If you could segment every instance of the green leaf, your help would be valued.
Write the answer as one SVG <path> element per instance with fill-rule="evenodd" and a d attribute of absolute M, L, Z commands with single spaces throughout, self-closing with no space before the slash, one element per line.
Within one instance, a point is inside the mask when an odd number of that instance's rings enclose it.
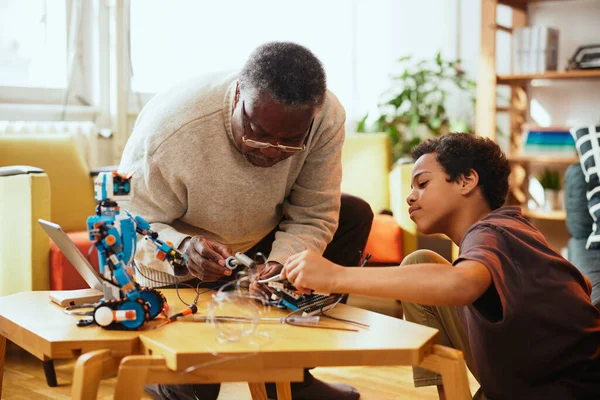
<path fill-rule="evenodd" d="M 409 92 L 405 89 L 399 94 L 395 97 L 389 100 L 386 104 L 393 105 L 396 109 L 400 108 L 403 103 L 406 99 Z"/>
<path fill-rule="evenodd" d="M 420 122 L 421 118 L 419 113 L 417 112 L 413 112 L 411 115 L 411 117 L 409 129 L 412 134 L 416 134 L 416 130 Z"/>
<path fill-rule="evenodd" d="M 433 136 L 449 132 L 451 127 L 455 130 L 470 131 L 468 124 L 461 124 L 451 123 L 445 106 L 446 100 L 451 92 L 455 88 L 468 93 L 469 103 L 474 103 L 476 86 L 474 81 L 468 79 L 462 70 L 460 64 L 460 59 L 451 60 L 445 60 L 440 50 L 432 58 L 420 59 L 409 56 L 400 57 L 397 61 L 402 66 L 402 73 L 392 78 L 390 88 L 385 93 L 386 101 L 379 105 L 380 116 L 373 126 L 379 131 L 386 132 L 392 141 L 394 160 L 400 155 L 410 151 L 420 140 L 415 135 L 420 124 L 427 126 Z"/>
<path fill-rule="evenodd" d="M 357 122 L 356 128 L 356 132 L 361 133 L 367 132 L 366 131 L 366 120 L 368 116 L 368 112 L 362 119 Z"/>

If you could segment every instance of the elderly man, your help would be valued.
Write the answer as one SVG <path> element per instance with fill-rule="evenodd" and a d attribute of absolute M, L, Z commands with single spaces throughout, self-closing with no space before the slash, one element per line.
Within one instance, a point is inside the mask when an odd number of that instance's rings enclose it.
<path fill-rule="evenodd" d="M 231 272 L 224 264 L 225 259 L 238 250 L 252 256 L 258 251 L 269 255 L 259 277 L 266 278 L 279 273 L 290 255 L 310 249 L 341 265 L 357 265 L 368 236 L 373 216 L 369 206 L 360 199 L 340 193 L 341 172 L 341 151 L 345 135 L 345 113 L 337 98 L 327 90 L 324 70 L 320 62 L 308 49 L 294 43 L 274 42 L 260 46 L 252 53 L 239 75 L 214 76 L 186 83 L 154 98 L 141 112 L 124 152 L 119 171 L 126 173 L 134 172 L 134 197 L 122 207 L 145 217 L 163 240 L 171 241 L 189 256 L 186 270 L 173 271 L 169 265 L 153 258 L 153 249 L 141 242 L 136 257 L 138 261 L 137 281 L 142 285 L 157 286 L 195 278 L 205 282 L 227 279 Z M 314 378 L 306 370 L 304 383 L 292 384 L 293 399 L 358 399 L 358 392 L 348 385 L 327 384 Z M 216 399 L 220 385 L 153 385 L 147 390 L 159 398 Z M 267 385 L 269 396 L 276 397 L 274 385 Z M 260 284 L 253 283 L 251 290 L 261 290 Z"/>

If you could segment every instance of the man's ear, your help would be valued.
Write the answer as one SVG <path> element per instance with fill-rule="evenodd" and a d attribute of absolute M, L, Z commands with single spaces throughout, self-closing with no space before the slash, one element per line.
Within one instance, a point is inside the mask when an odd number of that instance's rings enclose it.
<path fill-rule="evenodd" d="M 465 195 L 469 194 L 476 189 L 479 183 L 479 174 L 473 169 L 469 169 L 466 173 L 459 176 L 458 179 L 458 183 L 460 186 L 461 194 Z"/>
<path fill-rule="evenodd" d="M 234 98 L 233 104 L 233 108 L 234 110 L 237 106 L 238 100 L 239 102 L 240 92 L 239 82 L 240 81 L 236 82 L 236 86 Z"/>

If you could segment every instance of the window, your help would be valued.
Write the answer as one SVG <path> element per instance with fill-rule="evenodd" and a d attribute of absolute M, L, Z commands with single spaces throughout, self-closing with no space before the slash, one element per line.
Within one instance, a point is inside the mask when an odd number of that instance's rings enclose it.
<path fill-rule="evenodd" d="M 66 88 L 67 83 L 66 48 L 67 25 L 66 20 L 66 0 L 0 0 L 0 86 L 21 87 L 56 88 Z"/>

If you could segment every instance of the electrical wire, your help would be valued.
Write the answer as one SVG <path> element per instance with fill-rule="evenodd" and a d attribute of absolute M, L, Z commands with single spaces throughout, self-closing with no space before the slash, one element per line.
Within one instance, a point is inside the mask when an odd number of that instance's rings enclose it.
<path fill-rule="evenodd" d="M 320 310 L 320 315 L 331 319 L 336 320 L 347 323 L 352 324 L 366 328 L 369 328 L 369 325 L 358 322 L 337 317 L 335 317 L 329 314 L 341 301 L 343 299 L 343 295 L 340 295 L 340 297 L 329 309 L 325 310 L 323 309 L 329 305 L 323 306 Z M 371 253 L 368 253 L 365 257 L 364 261 L 361 263 L 360 268 L 365 267 L 368 261 L 371 257 Z M 360 256 L 362 257 L 362 251 L 359 251 Z"/>

